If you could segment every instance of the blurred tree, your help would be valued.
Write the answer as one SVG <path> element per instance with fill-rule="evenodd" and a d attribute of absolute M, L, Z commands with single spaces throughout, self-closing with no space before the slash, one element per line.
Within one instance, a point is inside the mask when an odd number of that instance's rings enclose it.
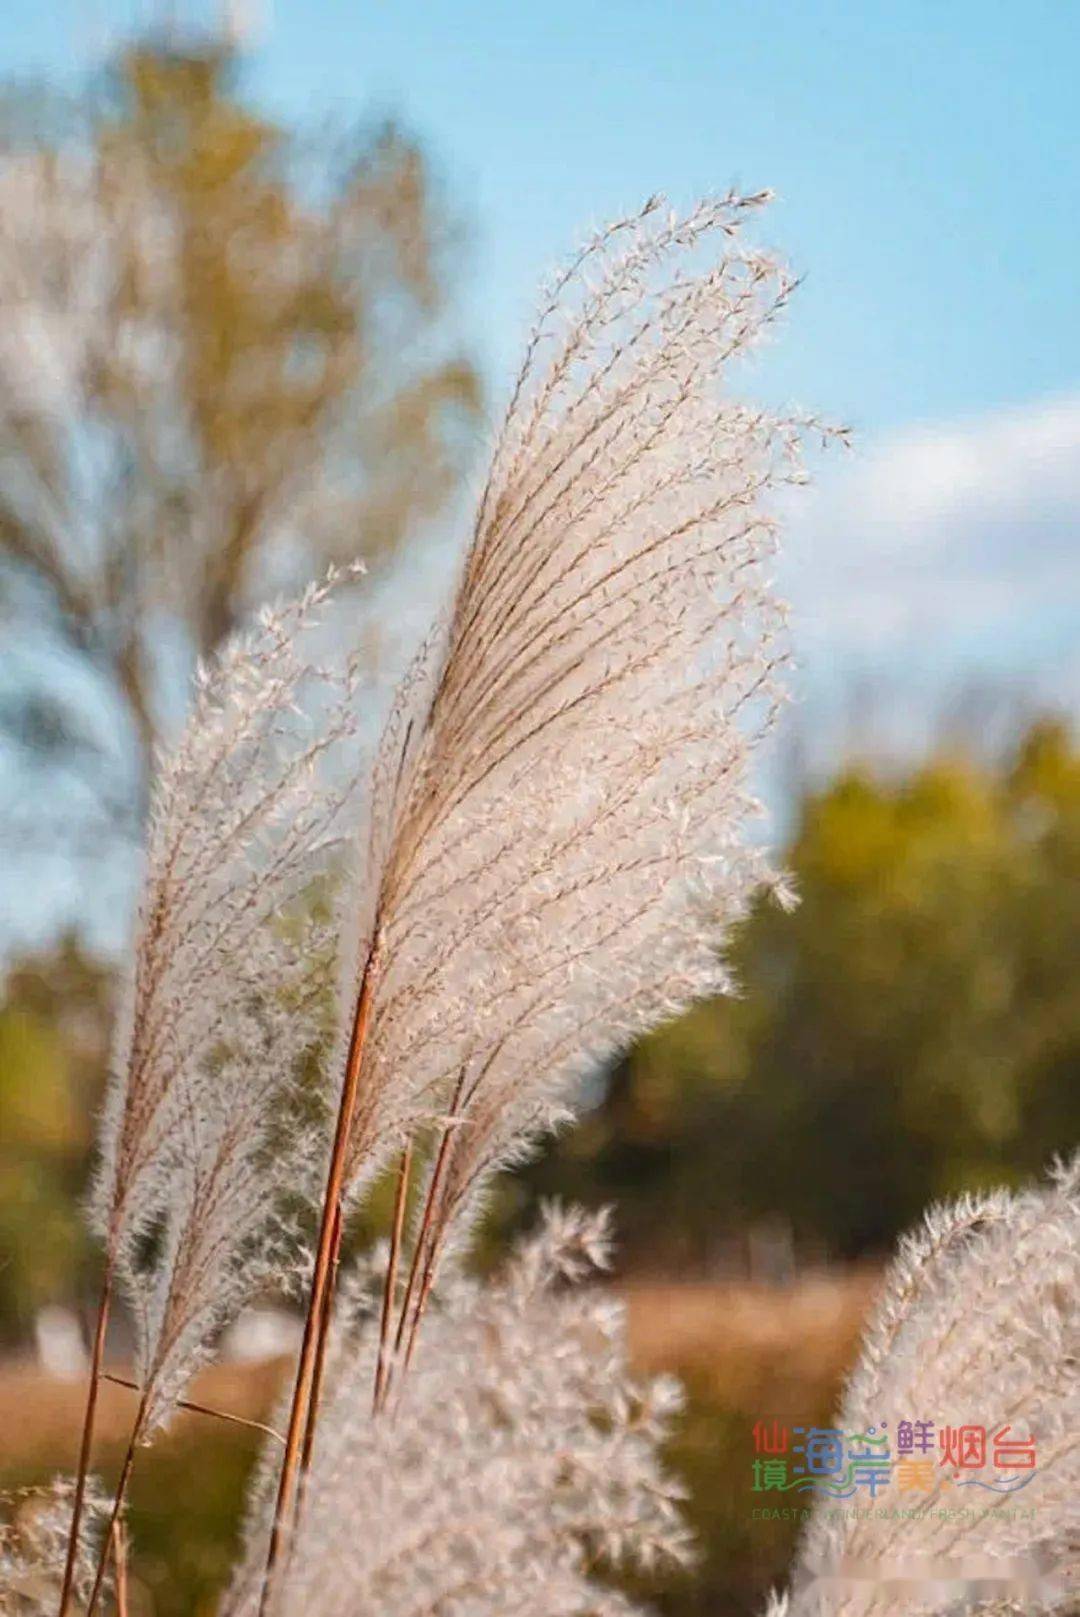
<path fill-rule="evenodd" d="M 0 1012 L 0 1341 L 24 1336 L 38 1307 L 72 1299 L 90 1254 L 79 1206 L 94 1116 L 103 1084 L 108 977 L 69 940 L 44 960 L 25 963 L 9 975 Z"/>
<path fill-rule="evenodd" d="M 732 962 L 745 991 L 741 1000 L 708 1003 L 640 1045 L 616 1069 L 604 1097 L 588 1119 L 529 1171 L 532 1188 L 588 1200 L 615 1200 L 630 1262 L 710 1264 L 756 1222 L 788 1222 L 805 1250 L 844 1258 L 885 1251 L 932 1199 L 975 1185 L 1028 1174 L 1080 1140 L 1080 754 L 1063 725 L 1033 727 L 1010 766 L 994 771 L 946 754 L 894 783 L 853 768 L 806 802 L 787 861 L 802 897 L 794 914 L 764 903 L 737 936 Z"/>
<path fill-rule="evenodd" d="M 178 662 L 211 651 L 261 598 L 336 561 L 387 556 L 416 522 L 444 503 L 462 467 L 478 403 L 476 375 L 443 334 L 450 241 L 420 149 L 394 129 L 307 145 L 250 112 L 236 96 L 234 52 L 225 44 L 185 47 L 169 42 L 134 46 L 115 64 L 106 98 L 86 105 L 74 134 L 9 140 L 0 165 L 0 551 L 7 562 L 8 619 L 49 615 L 67 656 L 91 669 L 126 712 L 145 757 L 167 713 Z M 8 690 L 0 716 L 24 743 L 59 752 L 78 740 L 70 715 L 48 699 L 16 701 Z"/>
<path fill-rule="evenodd" d="M 1062 725 L 1041 725 L 1030 732 L 1007 784 L 1009 807 L 1025 857 L 1022 880 L 1012 892 L 1011 934 L 1017 943 L 1018 969 L 1013 995 L 1018 1011 L 1011 1024 L 1018 1065 L 1024 1074 L 1018 1097 L 1020 1133 L 1024 1149 L 1021 1166 L 1031 1172 L 1054 1153 L 1080 1144 L 1080 998 L 1077 981 L 1080 958 L 1080 752 Z"/>
<path fill-rule="evenodd" d="M 0 747 L 4 768 L 0 862 L 10 888 L 0 929 L 0 957 L 50 934 L 33 915 L 64 908 L 94 929 L 112 883 L 138 837 L 150 749 L 177 714 L 191 658 L 209 653 L 264 599 L 339 561 L 389 562 L 416 527 L 449 500 L 465 462 L 479 406 L 477 379 L 448 329 L 449 289 L 456 242 L 421 150 L 392 126 L 301 139 L 256 116 L 237 94 L 238 58 L 227 41 L 135 43 L 114 61 L 102 85 L 74 104 L 0 100 Z M 0 1011 L 0 1330 L 23 1330 L 40 1301 L 72 1296 L 83 1258 L 78 1210 L 108 1021 L 110 982 L 68 945 L 13 972 Z M 90 853 L 73 885 L 63 860 Z"/>

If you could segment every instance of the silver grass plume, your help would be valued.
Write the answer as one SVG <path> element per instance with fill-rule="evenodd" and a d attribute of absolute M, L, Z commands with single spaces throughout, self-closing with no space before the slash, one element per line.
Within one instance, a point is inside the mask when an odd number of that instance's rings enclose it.
<path fill-rule="evenodd" d="M 361 1082 L 351 1126 L 346 1181 L 355 1191 L 419 1125 L 448 1127 L 448 1149 L 431 1152 L 436 1195 L 431 1241 L 466 1225 L 481 1186 L 563 1118 L 581 1076 L 648 1028 L 729 985 L 718 950 L 768 869 L 748 840 L 750 756 L 778 701 L 782 616 L 766 571 L 775 533 L 768 497 L 781 483 L 800 480 L 799 445 L 806 422 L 738 404 L 723 388 L 725 368 L 754 342 L 789 294 L 790 279 L 769 256 L 739 246 L 741 221 L 767 199 L 731 196 L 670 216 L 655 202 L 598 234 L 550 288 L 497 441 L 453 607 L 403 683 L 377 758 L 355 913 L 358 960 L 344 981 L 341 1063 L 361 975 L 375 977 Z"/>
<path fill-rule="evenodd" d="M 332 787 L 318 766 L 356 732 L 358 668 L 348 659 L 326 669 L 310 663 L 302 644 L 340 578 L 335 573 L 291 604 L 263 611 L 256 626 L 198 672 L 193 709 L 180 741 L 159 763 L 150 812 L 146 868 L 126 1015 L 122 1018 L 104 1124 L 93 1211 L 133 1298 L 143 1385 L 163 1406 L 147 1413 L 152 1426 L 191 1375 L 206 1337 L 238 1298 L 237 1258 L 256 1256 L 249 1238 L 271 1208 L 291 1161 L 266 1149 L 275 1106 L 287 1097 L 297 1059 L 312 1042 L 318 936 L 299 916 L 287 927 L 289 911 L 325 866 L 352 783 Z M 153 1238 L 151 1262 L 144 1266 L 139 1246 Z"/>
<path fill-rule="evenodd" d="M 334 588 L 348 575 L 333 574 L 291 604 L 262 611 L 255 626 L 197 672 L 195 700 L 177 745 L 159 757 L 152 791 L 142 889 L 130 973 L 117 1021 L 91 1213 L 105 1247 L 105 1281 L 95 1337 L 71 1531 L 69 1564 L 61 1610 L 70 1604 L 75 1548 L 90 1453 L 107 1315 L 117 1282 L 133 1306 L 141 1396 L 115 1506 L 118 1511 L 134 1448 L 168 1418 L 216 1329 L 235 1311 L 260 1274 L 260 1253 L 293 1158 L 268 1149 L 300 1055 L 314 1040 L 318 982 L 315 928 L 289 916 L 328 860 L 353 786 L 320 779 L 320 766 L 356 732 L 359 667 L 349 655 L 325 669 L 305 655 L 305 641 Z"/>
<path fill-rule="evenodd" d="M 304 951 L 275 925 L 321 869 L 349 789 L 328 787 L 316 774 L 319 764 L 355 731 L 358 669 L 349 661 L 327 669 L 311 665 L 301 644 L 342 575 L 332 574 L 293 603 L 261 611 L 256 628 L 238 636 L 196 673 L 192 710 L 178 744 L 158 757 L 150 807 L 144 872 L 130 978 L 118 1021 L 92 1203 L 94 1222 L 107 1242 L 138 1237 L 170 1200 L 177 1121 L 190 1114 L 204 1092 L 207 1063 L 235 1044 L 248 1049 L 266 1035 L 265 1018 L 275 1016 L 274 1038 L 287 1037 L 294 1020 L 283 1000 L 296 991 Z M 241 1075 L 234 1061 L 230 1075 L 237 1090 Z"/>
<path fill-rule="evenodd" d="M 398 1223 L 389 1256 L 376 1406 L 410 1354 L 442 1260 L 465 1237 L 487 1182 L 566 1117 L 581 1077 L 646 1030 L 729 983 L 719 954 L 728 928 L 770 872 L 749 838 L 751 754 L 779 699 L 782 615 L 766 573 L 775 533 L 769 498 L 782 483 L 801 480 L 799 450 L 809 422 L 737 404 L 724 390 L 725 368 L 754 343 L 789 293 L 791 281 L 771 257 L 739 246 L 741 221 L 767 198 L 727 196 L 677 216 L 656 202 L 599 233 L 550 287 L 498 436 L 453 604 L 404 679 L 377 754 L 356 884 L 348 900 L 352 948 L 343 951 L 340 1035 L 330 1074 L 341 1090 L 287 1434 L 261 1612 L 267 1617 L 315 1435 L 330 1304 L 348 1205 L 399 1149 L 397 1209 L 404 1209 L 415 1147 L 426 1162 L 426 1182 L 411 1232 L 411 1261 L 395 1328 Z"/>
<path fill-rule="evenodd" d="M 436 1608 L 447 1617 L 610 1617 L 637 1609 L 593 1576 L 594 1568 L 685 1563 L 692 1552 L 680 1511 L 681 1491 L 659 1463 L 658 1450 L 681 1403 L 679 1387 L 666 1377 L 640 1384 L 627 1373 L 622 1307 L 607 1294 L 577 1283 L 607 1260 L 607 1217 L 551 1208 L 538 1234 L 521 1245 L 499 1281 L 477 1282 L 456 1275 L 443 1291 L 391 1419 L 373 1420 L 368 1407 L 378 1345 L 374 1316 L 341 1324 L 317 1456 L 308 1482 L 306 1507 L 275 1607 L 287 1617 L 334 1617 L 358 1611 L 412 1617 Z M 246 1562 L 223 1609 L 233 1617 L 256 1610 L 272 1494 L 266 1477 L 248 1528 Z"/>
<path fill-rule="evenodd" d="M 53 1617 L 62 1580 L 72 1505 L 73 1483 L 58 1477 L 48 1485 L 0 1493 L 0 1617 Z M 91 1482 L 84 1514 L 85 1527 L 79 1542 L 74 1581 L 75 1598 L 85 1603 L 92 1583 L 99 1536 L 107 1505 L 101 1490 Z"/>
<path fill-rule="evenodd" d="M 899 1497 L 914 1513 L 898 1519 L 871 1510 L 864 1519 L 838 1518 L 833 1501 L 818 1501 L 800 1546 L 790 1595 L 774 1598 L 768 1617 L 862 1617 L 866 1614 L 932 1613 L 952 1617 L 966 1611 L 987 1617 L 1076 1612 L 1080 1594 L 1080 1164 L 1080 1158 L 1054 1172 L 1047 1186 L 967 1198 L 929 1213 L 921 1230 L 903 1240 L 836 1421 L 844 1431 L 862 1431 L 922 1415 L 956 1426 L 986 1416 L 1037 1438 L 1038 1466 L 1020 1497 L 1033 1514 L 1018 1513 L 1012 1495 L 980 1492 L 973 1520 L 930 1513 L 960 1502 L 954 1486 Z"/>

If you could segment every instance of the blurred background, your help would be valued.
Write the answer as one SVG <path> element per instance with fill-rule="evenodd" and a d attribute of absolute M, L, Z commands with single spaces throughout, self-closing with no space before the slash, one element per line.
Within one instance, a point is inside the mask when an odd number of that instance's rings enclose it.
<path fill-rule="evenodd" d="M 637 1363 L 682 1373 L 692 1400 L 671 1458 L 687 1478 L 704 1557 L 695 1575 L 646 1591 L 669 1617 L 751 1613 L 786 1563 L 794 1527 L 751 1520 L 750 1429 L 756 1419 L 825 1420 L 888 1251 L 934 1198 L 1026 1176 L 1080 1141 L 1080 543 L 1078 13 L 1057 3 L 866 6 L 836 0 L 499 5 L 490 0 L 277 0 L 277 6 L 13 0 L 0 72 L 0 1487 L 72 1464 L 85 1327 L 97 1261 L 79 1222 L 120 961 L 129 932 L 150 760 L 182 718 L 187 673 L 265 598 L 357 554 L 370 569 L 359 596 L 375 689 L 384 693 L 450 577 L 486 443 L 528 325 L 536 283 L 590 225 L 662 189 L 681 202 L 735 183 L 779 192 L 761 228 L 805 277 L 785 329 L 736 384 L 766 401 L 801 404 L 854 428 L 854 452 L 814 465 L 815 489 L 792 504 L 780 581 L 793 606 L 794 696 L 761 777 L 766 826 L 803 899 L 792 915 L 764 905 L 732 939 L 740 999 L 705 1005 L 629 1053 L 590 1093 L 581 1123 L 502 1189 L 484 1239 L 487 1262 L 548 1194 L 618 1206 L 619 1270 Z M 146 1463 L 134 1492 L 135 1611 L 162 1617 L 208 1611 L 227 1567 L 253 1449 L 236 1432 L 190 1415 Z M 258 1415 L 271 1397 L 291 1322 L 265 1313 L 234 1334 L 207 1400 Z M 129 1395 L 113 1387 L 104 1407 L 105 1446 L 125 1438 Z"/>

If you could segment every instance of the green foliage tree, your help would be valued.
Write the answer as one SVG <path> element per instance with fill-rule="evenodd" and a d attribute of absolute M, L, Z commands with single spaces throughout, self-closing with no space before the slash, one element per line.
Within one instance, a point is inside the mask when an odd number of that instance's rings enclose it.
<path fill-rule="evenodd" d="M 108 974 L 85 959 L 74 942 L 68 941 L 49 957 L 24 964 L 9 975 L 0 1012 L 0 1340 L 12 1341 L 26 1335 L 37 1310 L 46 1304 L 73 1299 L 90 1256 L 78 1205 L 95 1114 L 100 1096 L 104 1069 Z"/>
<path fill-rule="evenodd" d="M 787 860 L 802 900 L 793 914 L 763 903 L 735 940 L 732 963 L 744 990 L 741 1000 L 704 1005 L 635 1049 L 615 1070 L 608 1091 L 587 1121 L 530 1171 L 534 1187 L 590 1200 L 614 1199 L 631 1261 L 706 1263 L 745 1225 L 779 1217 L 808 1251 L 843 1258 L 885 1251 L 931 1200 L 969 1187 L 1027 1174 L 1080 1139 L 1080 905 L 1080 753 L 1064 725 L 1046 722 L 1030 729 L 1010 763 L 996 770 L 944 752 L 903 779 L 888 781 L 853 767 L 806 800 Z"/>

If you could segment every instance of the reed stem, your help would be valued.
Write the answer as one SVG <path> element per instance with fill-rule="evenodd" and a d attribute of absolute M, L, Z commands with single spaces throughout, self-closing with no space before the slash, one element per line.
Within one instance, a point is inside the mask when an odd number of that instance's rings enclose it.
<path fill-rule="evenodd" d="M 364 965 L 350 1039 L 323 1202 L 316 1257 L 287 1430 L 259 1609 L 261 1617 L 268 1612 L 273 1579 L 285 1547 L 296 1487 L 334 1253 L 335 1230 L 340 1234 L 338 1212 L 343 1192 L 347 1154 L 356 1104 L 363 1051 L 370 1019 L 376 966 L 376 947 L 373 942 Z"/>
<path fill-rule="evenodd" d="M 429 1244 L 429 1250 L 425 1265 L 418 1298 L 414 1307 L 413 1316 L 406 1343 L 402 1372 L 403 1376 L 411 1365 L 418 1331 L 423 1319 L 434 1284 L 436 1262 L 439 1256 L 441 1243 L 438 1233 Z"/>
<path fill-rule="evenodd" d="M 393 1350 L 381 1387 L 380 1407 L 384 1406 L 390 1390 L 390 1384 L 405 1336 L 407 1321 L 421 1270 L 421 1262 L 425 1263 L 423 1284 L 430 1293 L 431 1263 L 429 1253 L 436 1208 L 449 1156 L 465 1075 L 463 1070 L 459 1075 L 452 1100 L 450 1114 L 443 1131 L 432 1172 L 420 1225 L 413 1251 L 394 1341 Z M 418 1319 L 410 1332 L 409 1360 Z M 425 1294 L 422 1306 L 428 1301 Z"/>
<path fill-rule="evenodd" d="M 308 1409 L 306 1419 L 295 1508 L 291 1530 L 293 1534 L 297 1531 L 302 1517 L 313 1452 L 333 1309 L 340 1264 L 340 1254 L 343 1235 L 342 1211 L 340 1201 L 335 1208 L 335 1220 L 332 1238 L 332 1254 L 330 1274 L 318 1324 L 318 1340 Z"/>
<path fill-rule="evenodd" d="M 103 1355 L 112 1294 L 113 1261 L 110 1255 L 107 1261 L 98 1308 L 89 1371 L 89 1380 L 77 1468 L 72 1513 L 59 1606 L 59 1617 L 67 1617 L 70 1607 L 77 1561 L 80 1530 L 93 1441 L 97 1402 L 102 1372 Z"/>
<path fill-rule="evenodd" d="M 117 1519 L 113 1529 L 113 1561 L 115 1572 L 115 1590 L 117 1617 L 129 1617 L 128 1587 L 127 1540 L 123 1523 Z"/>
<path fill-rule="evenodd" d="M 103 1585 L 114 1533 L 118 1524 L 133 1467 L 137 1442 L 143 1427 L 147 1405 L 147 1396 L 143 1394 L 133 1424 L 117 1484 L 110 1516 L 104 1533 L 93 1585 L 87 1607 L 86 1617 L 94 1617 Z"/>
<path fill-rule="evenodd" d="M 378 1412 L 384 1384 L 388 1369 L 388 1352 L 391 1318 L 396 1297 L 398 1271 L 412 1160 L 412 1144 L 410 1140 L 403 1151 L 400 1162 L 394 1208 L 391 1245 L 382 1301 L 378 1355 L 373 1395 L 373 1414 Z"/>
<path fill-rule="evenodd" d="M 191 1400 L 181 1398 L 176 1400 L 176 1407 L 187 1412 L 199 1414 L 257 1431 L 272 1438 L 283 1446 L 285 1438 L 274 1428 L 268 1424 Z M 138 1383 L 112 1373 L 102 1371 L 101 1379 L 115 1385 L 134 1391 L 143 1391 Z"/>

